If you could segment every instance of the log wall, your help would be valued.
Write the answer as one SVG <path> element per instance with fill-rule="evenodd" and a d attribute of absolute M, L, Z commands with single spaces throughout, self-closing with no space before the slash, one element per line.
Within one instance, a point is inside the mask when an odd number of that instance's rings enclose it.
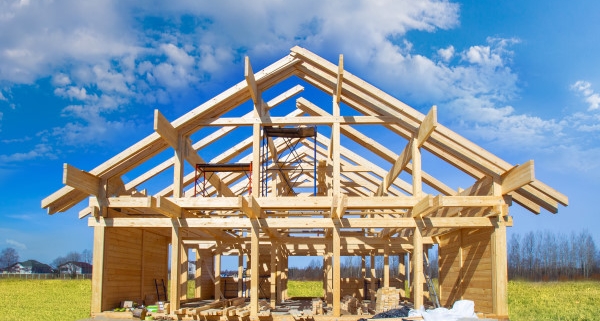
<path fill-rule="evenodd" d="M 156 297 L 155 279 L 162 280 L 167 284 L 168 280 L 168 238 L 144 229 L 134 228 L 106 228 L 105 235 L 104 271 L 102 287 L 102 311 L 110 310 L 121 305 L 121 301 L 130 300 L 140 303 L 147 297 Z"/>
<path fill-rule="evenodd" d="M 492 277 L 491 238 L 492 228 L 480 228 L 478 229 L 462 229 L 440 237 L 439 250 L 439 268 L 440 302 L 443 306 L 450 307 L 455 301 L 463 299 L 475 301 L 475 308 L 476 312 L 492 313 Z"/>

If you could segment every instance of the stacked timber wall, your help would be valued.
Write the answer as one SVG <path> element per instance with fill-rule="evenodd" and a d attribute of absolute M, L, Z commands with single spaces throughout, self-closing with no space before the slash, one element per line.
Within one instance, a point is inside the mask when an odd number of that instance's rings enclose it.
<path fill-rule="evenodd" d="M 491 235 L 494 228 L 482 228 L 478 229 L 462 229 L 440 237 L 439 250 L 439 268 L 440 302 L 443 306 L 450 307 L 456 300 L 467 299 L 475 302 L 475 310 L 479 312 L 492 313 L 492 269 L 491 246 Z"/>
<path fill-rule="evenodd" d="M 136 228 L 106 228 L 105 237 L 104 265 L 102 291 L 102 311 L 109 310 L 115 308 L 124 300 L 134 300 L 141 303 L 147 296 L 156 297 L 155 279 L 168 281 L 168 249 L 169 239 L 165 237 L 147 230 Z"/>

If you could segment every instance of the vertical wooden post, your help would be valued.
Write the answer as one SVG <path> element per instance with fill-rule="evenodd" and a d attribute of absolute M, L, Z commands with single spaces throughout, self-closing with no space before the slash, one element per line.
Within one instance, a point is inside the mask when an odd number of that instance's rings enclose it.
<path fill-rule="evenodd" d="M 239 249 L 238 258 L 238 282 L 237 286 L 238 292 L 238 297 L 242 297 L 243 295 L 243 252 L 241 248 Z"/>
<path fill-rule="evenodd" d="M 171 244 L 171 273 L 170 292 L 170 296 L 169 300 L 171 305 L 171 312 L 180 308 L 180 286 L 179 282 L 180 274 L 180 259 L 182 247 L 180 233 L 180 227 L 178 219 L 172 219 Z"/>
<path fill-rule="evenodd" d="M 250 219 L 251 223 L 251 227 L 250 231 L 251 241 L 250 260 L 251 264 L 250 289 L 250 315 L 251 319 L 258 319 L 258 299 L 259 293 L 258 289 L 259 285 L 259 260 L 260 256 L 259 249 L 259 231 L 260 227 L 257 219 Z"/>
<path fill-rule="evenodd" d="M 103 302 L 103 292 L 104 260 L 105 238 L 106 227 L 102 226 L 95 226 L 94 229 L 93 254 L 92 286 L 91 311 L 92 314 L 102 312 L 103 308 L 102 304 Z"/>
<path fill-rule="evenodd" d="M 389 247 L 390 249 L 389 243 L 389 239 L 388 241 L 384 246 L 384 254 L 383 261 L 384 259 L 383 276 L 383 286 L 385 287 L 389 287 L 390 285 L 390 280 L 389 253 Z"/>
<path fill-rule="evenodd" d="M 423 243 L 421 230 L 418 224 L 414 230 L 413 239 L 413 246 L 414 246 L 412 259 L 413 265 L 412 291 L 413 295 L 412 296 L 415 309 L 419 309 L 423 304 L 423 286 L 424 282 L 423 271 Z"/>
<path fill-rule="evenodd" d="M 279 249 L 278 248 L 277 255 L 278 267 L 276 275 L 277 283 L 277 302 L 279 303 L 283 302 L 283 285 L 282 278 L 283 274 L 282 271 L 284 267 L 283 260 L 283 253 L 284 245 L 279 244 L 281 245 L 278 245 Z"/>
<path fill-rule="evenodd" d="M 506 232 L 506 226 L 503 217 L 497 217 L 494 223 L 495 227 L 491 237 L 492 273 L 492 293 L 493 313 L 499 316 L 508 316 L 507 280 L 508 279 L 507 270 L 507 255 Z"/>
<path fill-rule="evenodd" d="M 187 290 L 188 268 L 188 248 L 182 245 L 181 248 L 179 261 L 180 267 L 179 271 L 180 275 L 180 289 L 179 293 L 180 295 L 180 300 L 184 300 L 188 298 L 187 295 Z"/>
<path fill-rule="evenodd" d="M 377 287 L 375 260 L 375 254 L 372 252 L 370 256 L 370 272 L 371 276 L 370 291 L 370 299 L 373 300 L 375 299 L 375 294 Z"/>
<path fill-rule="evenodd" d="M 182 197 L 183 193 L 184 179 L 185 152 L 186 142 L 186 138 L 181 135 L 178 135 L 178 145 L 175 151 L 174 156 L 174 169 L 173 192 L 173 197 Z"/>
<path fill-rule="evenodd" d="M 195 251 L 196 260 L 195 281 L 195 297 L 198 298 L 202 298 L 201 287 L 202 266 L 202 259 L 204 259 L 200 256 L 200 252 L 197 247 L 193 250 Z"/>
<path fill-rule="evenodd" d="M 276 285 L 277 281 L 276 280 L 278 267 L 277 269 L 277 256 L 278 248 L 277 244 L 272 244 L 271 249 L 270 275 L 270 304 L 273 309 L 276 307 L 276 295 L 277 297 L 276 290 Z"/>
<path fill-rule="evenodd" d="M 333 303 L 333 259 L 331 244 L 329 241 L 326 247 L 327 252 L 325 256 L 326 260 L 325 261 L 325 290 L 326 302 L 328 305 Z"/>
<path fill-rule="evenodd" d="M 423 305 L 423 287 L 424 283 L 423 266 L 423 246 L 421 222 L 416 218 L 416 227 L 413 234 L 413 244 L 414 248 L 413 253 L 413 276 L 412 280 L 413 298 L 414 307 L 417 309 Z M 416 135 L 412 139 L 411 149 L 413 169 L 412 174 L 413 196 L 417 197 L 421 197 L 423 193 L 422 188 L 421 154 L 419 147 L 419 141 Z"/>
<path fill-rule="evenodd" d="M 214 256 L 214 263 L 215 289 L 214 294 L 215 300 L 220 300 L 223 296 L 223 294 L 221 290 L 221 253 L 216 253 Z"/>
<path fill-rule="evenodd" d="M 400 254 L 398 260 L 398 277 L 400 281 L 401 287 L 400 285 L 401 294 L 404 298 L 406 295 L 406 283 L 407 285 L 406 275 L 405 254 Z"/>
<path fill-rule="evenodd" d="M 364 285 L 365 284 L 366 276 L 366 258 L 364 254 L 362 255 L 361 256 L 361 279 L 362 283 L 360 284 Z M 361 300 L 365 300 L 366 298 L 365 287 L 361 285 L 360 290 L 361 296 Z"/>
<path fill-rule="evenodd" d="M 333 316 L 338 318 L 341 314 L 341 281 L 340 283 L 341 275 L 341 257 L 340 253 L 341 249 L 340 232 L 340 223 L 339 219 L 334 219 L 334 226 L 332 231 L 333 237 L 332 243 L 333 265 Z"/>

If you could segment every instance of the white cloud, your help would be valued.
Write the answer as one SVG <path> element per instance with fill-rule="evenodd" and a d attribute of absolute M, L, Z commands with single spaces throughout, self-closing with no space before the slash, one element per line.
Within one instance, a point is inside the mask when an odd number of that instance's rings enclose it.
<path fill-rule="evenodd" d="M 449 47 L 440 49 L 437 52 L 440 57 L 446 62 L 450 61 L 453 57 L 455 52 L 455 50 L 454 46 L 450 45 Z"/>
<path fill-rule="evenodd" d="M 580 80 L 571 85 L 571 90 L 578 92 L 585 97 L 585 100 L 588 104 L 588 111 L 592 111 L 600 108 L 600 94 L 596 93 L 591 87 L 593 86 L 587 81 Z"/>
<path fill-rule="evenodd" d="M 46 144 L 37 144 L 33 149 L 27 152 L 19 153 L 15 153 L 7 155 L 0 155 L 0 162 L 7 164 L 10 163 L 18 162 L 35 159 L 55 159 L 57 155 L 55 155 L 52 147 Z"/>
<path fill-rule="evenodd" d="M 14 247 L 20 250 L 26 250 L 27 248 L 27 246 L 23 243 L 19 242 L 15 240 L 10 239 L 6 239 L 5 242 L 13 247 Z"/>

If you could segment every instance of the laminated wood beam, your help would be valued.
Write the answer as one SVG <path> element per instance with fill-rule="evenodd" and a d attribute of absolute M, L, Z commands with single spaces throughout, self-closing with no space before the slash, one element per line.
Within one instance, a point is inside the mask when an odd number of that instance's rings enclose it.
<path fill-rule="evenodd" d="M 348 201 L 347 203 L 348 198 L 346 194 L 342 194 L 336 197 L 338 199 L 334 198 L 334 203 L 336 203 L 332 205 L 331 212 L 332 218 L 337 219 L 342 218 L 346 210 Z"/>
<path fill-rule="evenodd" d="M 341 53 L 339 56 L 338 70 L 335 94 L 335 103 L 339 103 L 341 99 L 342 87 L 343 77 L 344 67 L 343 60 L 343 56 Z"/>
<path fill-rule="evenodd" d="M 76 189 L 89 195 L 100 196 L 101 179 L 98 177 L 85 171 L 77 169 L 77 168 L 66 163 L 64 163 L 63 168 L 63 184 L 70 186 Z"/>
<path fill-rule="evenodd" d="M 257 220 L 262 228 L 280 229 L 301 228 L 315 228 L 328 229 L 333 228 L 332 218 L 262 218 Z M 88 226 L 125 227 L 172 227 L 171 218 L 150 218 L 146 217 L 134 218 L 119 218 L 89 217 Z M 178 220 L 182 227 L 215 229 L 247 229 L 251 227 L 249 218 L 236 217 L 220 218 L 182 218 Z M 345 228 L 381 228 L 385 227 L 400 228 L 415 228 L 415 218 L 401 218 L 345 218 L 339 219 L 340 227 Z M 425 228 L 446 227 L 492 227 L 491 218 L 481 217 L 424 217 L 419 219 Z"/>
<path fill-rule="evenodd" d="M 153 208 L 157 211 L 166 216 L 172 218 L 180 218 L 182 215 L 182 209 L 175 203 L 171 199 L 164 197 L 157 197 L 155 204 Z"/>
<path fill-rule="evenodd" d="M 249 57 L 245 56 L 244 72 L 244 76 L 249 89 L 250 95 L 255 105 L 260 106 L 261 104 L 261 97 L 260 93 L 257 88 L 256 80 L 251 66 Z"/>
<path fill-rule="evenodd" d="M 532 182 L 535 180 L 534 168 L 534 164 L 533 159 L 521 165 L 513 167 L 513 168 L 501 175 L 501 185 L 502 195 L 507 194 Z"/>

